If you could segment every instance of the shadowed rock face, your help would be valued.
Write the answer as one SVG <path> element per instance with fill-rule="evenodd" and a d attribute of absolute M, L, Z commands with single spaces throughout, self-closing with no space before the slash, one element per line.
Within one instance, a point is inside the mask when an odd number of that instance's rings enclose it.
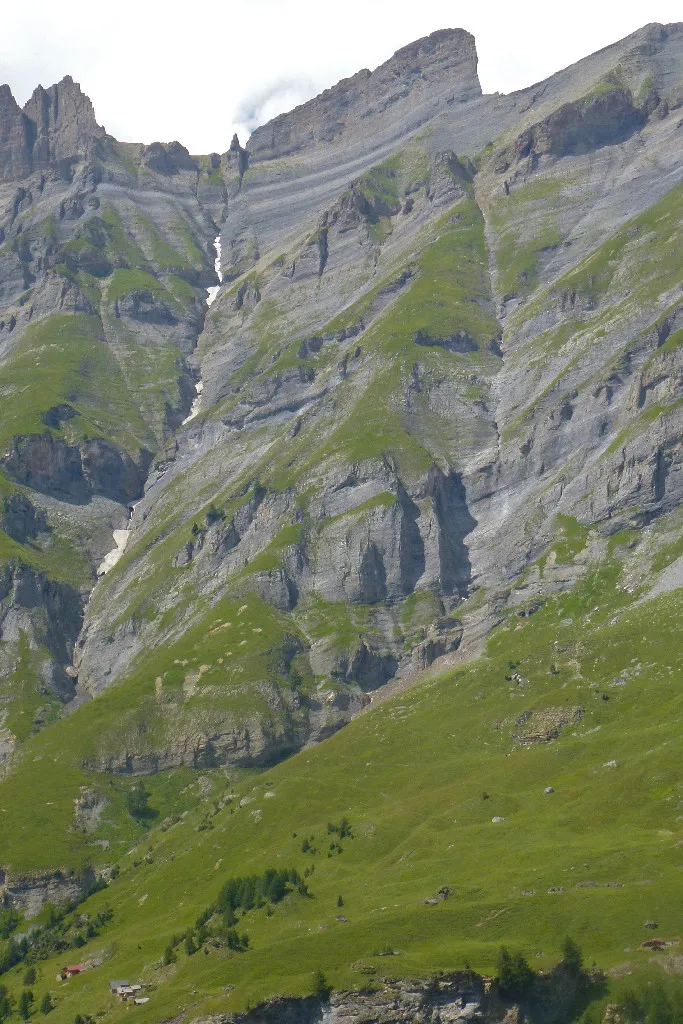
<path fill-rule="evenodd" d="M 81 595 L 70 586 L 52 581 L 29 567 L 16 561 L 3 564 L 0 568 L 0 640 L 2 644 L 0 655 L 0 670 L 4 680 L 10 679 L 17 668 L 16 651 L 19 644 L 36 654 L 31 655 L 31 665 L 20 666 L 23 675 L 35 672 L 44 696 L 56 695 L 60 701 L 67 702 L 74 697 L 73 680 L 64 670 L 71 664 L 74 638 L 82 626 L 83 612 Z"/>
<path fill-rule="evenodd" d="M 43 493 L 55 495 L 77 502 L 86 502 L 94 494 L 100 494 L 125 505 L 141 496 L 146 473 L 152 458 L 151 453 L 144 451 L 139 454 L 139 466 L 126 454 L 105 439 L 92 439 L 79 446 L 71 445 L 47 433 L 41 436 L 15 437 L 13 451 L 2 460 L 2 467 L 9 478 Z"/>
<path fill-rule="evenodd" d="M 29 175 L 32 169 L 32 124 L 16 103 L 8 85 L 1 85 L 0 90 L 0 180 L 19 180 Z"/>
<path fill-rule="evenodd" d="M 2 507 L 3 511 L 0 520 L 0 527 L 6 534 L 19 543 L 24 543 L 28 540 L 34 539 L 42 532 L 47 529 L 47 522 L 43 513 L 39 512 L 27 497 L 20 493 L 15 493 L 4 499 Z"/>

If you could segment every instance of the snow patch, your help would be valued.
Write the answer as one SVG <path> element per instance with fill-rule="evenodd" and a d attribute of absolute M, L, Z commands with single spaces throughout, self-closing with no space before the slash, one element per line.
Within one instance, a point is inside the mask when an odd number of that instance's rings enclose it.
<path fill-rule="evenodd" d="M 223 275 L 221 267 L 222 251 L 221 239 L 219 234 L 214 241 L 214 246 L 216 253 L 216 257 L 214 263 L 214 267 L 219 284 L 211 287 L 207 289 L 207 304 L 211 305 L 216 297 L 223 281 Z"/>
<path fill-rule="evenodd" d="M 98 576 L 105 575 L 114 567 L 123 555 L 127 545 L 130 534 L 130 530 L 117 530 L 113 532 L 113 538 L 116 546 L 105 557 L 103 561 L 98 568 L 97 573 Z"/>
<path fill-rule="evenodd" d="M 114 567 L 124 554 L 131 532 L 130 524 L 136 509 L 139 502 L 132 504 L 129 508 L 129 524 L 128 528 L 121 530 L 116 530 L 112 533 L 115 546 L 104 558 L 97 570 L 97 577 L 105 575 Z"/>

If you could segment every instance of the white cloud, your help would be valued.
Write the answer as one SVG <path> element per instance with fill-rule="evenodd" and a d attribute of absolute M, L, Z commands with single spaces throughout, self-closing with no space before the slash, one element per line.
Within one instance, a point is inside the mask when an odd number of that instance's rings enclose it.
<path fill-rule="evenodd" d="M 552 5 L 540 0 L 512 3 L 508 0 L 427 0 L 421 3 L 394 0 L 231 0 L 190 5 L 173 0 L 120 0 L 106 4 L 83 0 L 33 0 L 4 0 L 0 44 L 0 82 L 7 81 L 22 104 L 37 83 L 48 85 L 71 73 L 93 100 L 99 121 L 114 135 L 125 141 L 181 140 L 193 152 L 225 151 L 236 129 L 243 140 L 250 129 L 364 67 L 375 68 L 399 47 L 440 27 L 464 27 L 476 35 L 483 90 L 507 92 L 528 85 L 639 28 L 646 20 L 668 22 L 680 17 L 680 0 L 651 0 L 644 15 L 642 3 L 624 0 L 619 5 L 602 0 L 576 0 L 570 5 Z"/>

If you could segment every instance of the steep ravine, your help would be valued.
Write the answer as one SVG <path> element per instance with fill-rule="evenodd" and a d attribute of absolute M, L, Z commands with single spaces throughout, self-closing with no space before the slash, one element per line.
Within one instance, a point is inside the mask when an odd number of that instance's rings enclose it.
<path fill-rule="evenodd" d="M 129 506 L 128 522 L 126 528 L 115 530 L 113 536 L 115 547 L 105 555 L 103 560 L 97 571 L 97 577 L 105 576 L 118 562 L 125 552 L 130 537 L 134 526 L 133 521 L 138 501 Z M 213 242 L 216 253 L 214 267 L 219 284 L 207 287 L 207 310 L 215 300 L 223 280 L 221 265 L 221 242 L 219 233 Z M 200 411 L 203 388 L 203 382 L 200 375 L 194 386 L 196 393 L 187 416 L 182 421 L 181 426 L 184 426 L 197 417 Z M 198 339 L 204 329 L 203 324 Z M 145 478 L 142 489 L 144 493 Z"/>

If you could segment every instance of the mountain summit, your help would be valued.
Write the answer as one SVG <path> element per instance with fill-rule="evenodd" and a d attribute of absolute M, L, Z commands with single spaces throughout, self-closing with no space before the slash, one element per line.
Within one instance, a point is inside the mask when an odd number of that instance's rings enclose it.
<path fill-rule="evenodd" d="M 104 130 L 97 125 L 92 103 L 70 76 L 65 76 L 60 82 L 46 90 L 39 85 L 21 111 L 6 84 L 0 87 L 0 180 L 10 181 L 24 179 L 34 172 L 64 162 L 68 163 L 86 156 L 95 139 L 104 137 Z"/>

